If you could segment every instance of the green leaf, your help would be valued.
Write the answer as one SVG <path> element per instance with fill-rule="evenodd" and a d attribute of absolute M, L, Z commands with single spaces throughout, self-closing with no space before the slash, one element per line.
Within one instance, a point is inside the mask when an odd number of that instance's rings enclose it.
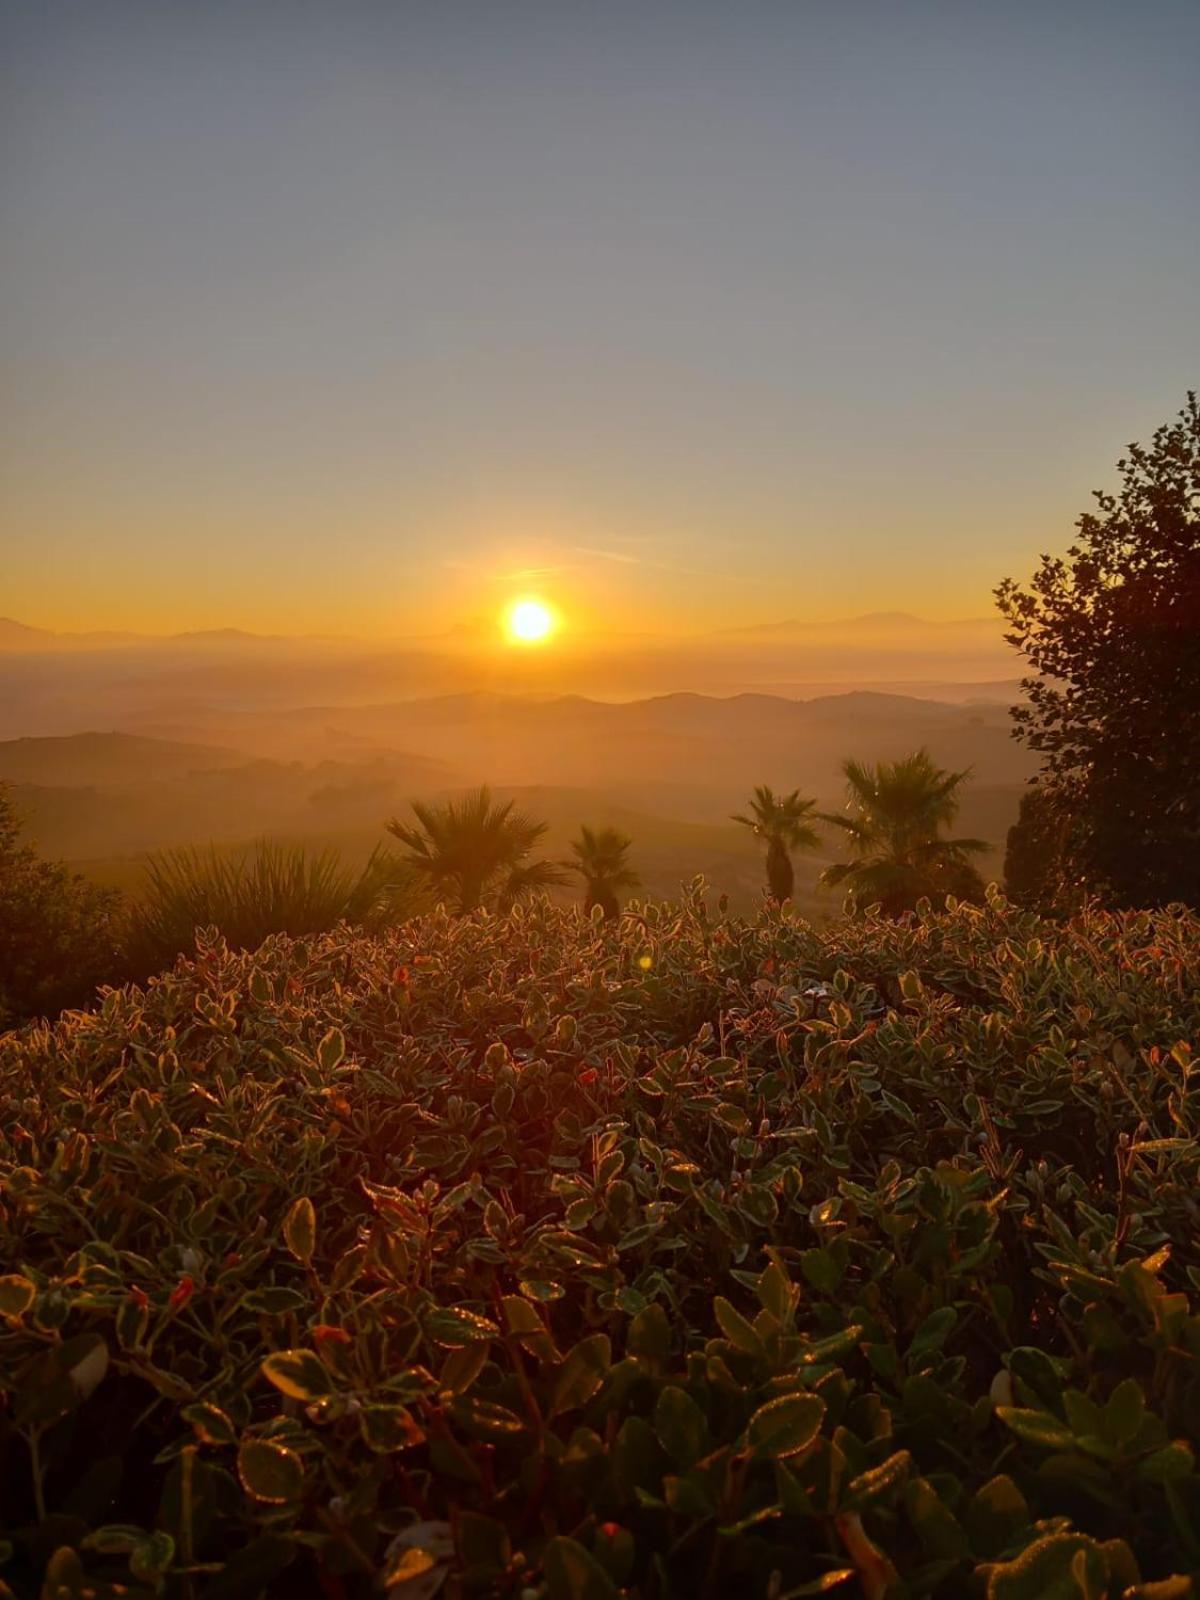
<path fill-rule="evenodd" d="M 833 1294 L 841 1282 L 844 1270 L 832 1253 L 828 1249 L 818 1248 L 804 1251 L 800 1258 L 801 1271 L 810 1284 L 819 1291 L 826 1294 Z"/>
<path fill-rule="evenodd" d="M 1021 1439 L 1046 1449 L 1062 1450 L 1071 1448 L 1075 1440 L 1069 1428 L 1052 1414 L 1038 1410 L 1003 1406 L 997 1406 L 994 1414 Z"/>
<path fill-rule="evenodd" d="M 605 1570 L 587 1550 L 573 1539 L 560 1536 L 549 1541 L 545 1548 L 543 1562 L 547 1585 L 548 1600 L 619 1600 L 619 1590 Z"/>
<path fill-rule="evenodd" d="M 904 999 L 911 1002 L 919 1002 L 924 994 L 924 988 L 920 977 L 915 971 L 907 970 L 899 975 L 898 983 L 901 994 Z"/>
<path fill-rule="evenodd" d="M 172 1565 L 175 1557 L 175 1541 L 166 1531 L 157 1530 L 145 1536 L 132 1551 L 129 1564 L 131 1573 L 134 1577 L 152 1582 L 163 1577 Z"/>
<path fill-rule="evenodd" d="M 765 1353 L 761 1339 L 750 1322 L 724 1297 L 718 1295 L 713 1302 L 713 1308 L 716 1319 L 726 1339 L 737 1348 L 750 1355 L 761 1356 Z"/>
<path fill-rule="evenodd" d="M 799 1359 L 803 1365 L 813 1365 L 839 1361 L 855 1349 L 864 1331 L 861 1326 L 855 1325 L 804 1346 Z"/>
<path fill-rule="evenodd" d="M 1164 1483 L 1174 1479 L 1185 1478 L 1194 1473 L 1195 1459 L 1192 1449 L 1185 1441 L 1176 1440 L 1156 1451 L 1139 1463 L 1137 1468 L 1138 1476 L 1147 1482 Z"/>
<path fill-rule="evenodd" d="M 657 1302 L 652 1302 L 636 1315 L 630 1325 L 626 1345 L 627 1353 L 655 1366 L 665 1363 L 669 1357 L 671 1344 L 670 1326 L 663 1306 Z"/>
<path fill-rule="evenodd" d="M 232 1445 L 236 1440 L 236 1432 L 232 1422 L 225 1412 L 215 1405 L 205 1402 L 199 1402 L 183 1407 L 180 1414 L 182 1419 L 191 1425 L 200 1443 L 216 1446 Z"/>
<path fill-rule="evenodd" d="M 36 1295 L 36 1285 L 24 1275 L 12 1274 L 0 1277 L 0 1316 L 14 1318 L 20 1317 L 34 1302 Z"/>
<path fill-rule="evenodd" d="M 660 1443 L 677 1466 L 685 1472 L 707 1452 L 709 1438 L 707 1421 L 699 1406 L 684 1390 L 669 1384 L 660 1391 L 654 1414 L 654 1428 Z"/>
<path fill-rule="evenodd" d="M 397 1404 L 372 1404 L 364 1406 L 358 1415 L 359 1426 L 364 1443 L 374 1452 L 388 1454 L 420 1444 L 425 1440 L 425 1434 L 407 1407 Z"/>
<path fill-rule="evenodd" d="M 261 1372 L 275 1387 L 288 1397 L 305 1402 L 311 1402 L 331 1393 L 333 1389 L 328 1373 L 318 1357 L 312 1352 L 300 1349 L 272 1353 L 261 1364 Z"/>
<path fill-rule="evenodd" d="M 515 1412 L 506 1406 L 468 1394 L 457 1397 L 450 1404 L 449 1413 L 453 1420 L 466 1431 L 482 1438 L 505 1438 L 521 1433 L 526 1427 L 525 1421 Z"/>
<path fill-rule="evenodd" d="M 456 1349 L 499 1337 L 500 1329 L 496 1323 L 466 1307 L 439 1307 L 425 1317 L 424 1328 L 429 1338 L 444 1348 Z"/>
<path fill-rule="evenodd" d="M 931 1483 L 926 1479 L 918 1477 L 909 1481 L 905 1486 L 904 1503 L 909 1520 L 927 1556 L 934 1559 L 957 1559 L 968 1555 L 969 1543 L 967 1533 L 944 1503 Z"/>
<path fill-rule="evenodd" d="M 611 1366 L 611 1345 L 607 1334 L 595 1334 L 582 1339 L 567 1355 L 557 1373 L 549 1415 L 553 1417 L 586 1404 L 600 1387 Z"/>
<path fill-rule="evenodd" d="M 925 1320 L 915 1334 L 909 1346 L 908 1359 L 910 1364 L 932 1354 L 941 1348 L 953 1329 L 958 1319 L 957 1311 L 951 1305 L 934 1310 Z"/>
<path fill-rule="evenodd" d="M 625 1417 L 612 1447 L 612 1468 L 614 1478 L 624 1498 L 629 1499 L 639 1490 L 657 1494 L 661 1488 L 664 1463 L 665 1459 L 655 1433 L 645 1419 L 636 1415 Z"/>
<path fill-rule="evenodd" d="M 562 1358 L 547 1327 L 535 1305 L 521 1296 L 508 1295 L 503 1297 L 502 1306 L 507 1331 L 517 1339 L 521 1346 L 542 1363 L 557 1364 Z"/>
<path fill-rule="evenodd" d="M 306 1266 L 310 1265 L 316 1249 L 316 1216 L 313 1202 L 307 1197 L 301 1197 L 292 1204 L 284 1223 L 283 1234 L 286 1245 L 293 1256 Z"/>
<path fill-rule="evenodd" d="M 82 1540 L 81 1548 L 107 1555 L 128 1554 L 147 1538 L 147 1530 L 137 1525 L 112 1524 L 97 1528 Z"/>
<path fill-rule="evenodd" d="M 784 1459 L 806 1448 L 817 1437 L 825 1412 L 825 1402 L 818 1396 L 802 1392 L 782 1396 L 760 1407 L 751 1418 L 747 1430 L 747 1445 L 759 1458 Z"/>
<path fill-rule="evenodd" d="M 989 1558 L 1002 1553 L 1030 1523 L 1028 1504 L 1012 1479 L 1006 1475 L 998 1475 L 990 1480 L 973 1496 L 967 1507 L 964 1520 L 972 1548 L 977 1555 Z"/>
<path fill-rule="evenodd" d="M 322 1038 L 317 1050 L 317 1061 L 322 1070 L 327 1073 L 331 1073 L 339 1066 L 345 1055 L 345 1042 L 343 1034 L 336 1028 L 330 1028 Z"/>
<path fill-rule="evenodd" d="M 898 1488 L 906 1480 L 912 1459 L 906 1449 L 891 1454 L 882 1464 L 856 1475 L 847 1485 L 844 1504 L 847 1508 L 860 1510 L 866 1505 Z"/>
<path fill-rule="evenodd" d="M 251 1291 L 244 1296 L 241 1303 L 244 1309 L 253 1313 L 273 1317 L 282 1316 L 290 1312 L 303 1310 L 308 1304 L 307 1297 L 295 1289 L 279 1286 L 270 1286 Z"/>
<path fill-rule="evenodd" d="M 1082 1534 L 1061 1532 L 1044 1535 L 1029 1546 L 1016 1558 L 994 1566 L 988 1579 L 987 1600 L 1102 1600 L 1107 1588 L 1107 1568 L 1100 1550 L 1093 1540 Z"/>
<path fill-rule="evenodd" d="M 270 1439 L 244 1439 L 238 1451 L 238 1475 L 246 1492 L 256 1499 L 270 1503 L 282 1503 L 297 1499 L 303 1488 L 303 1465 L 298 1453 Z"/>
<path fill-rule="evenodd" d="M 1133 1441 L 1141 1427 L 1145 1412 L 1145 1400 L 1140 1384 L 1134 1378 L 1125 1378 L 1111 1393 L 1103 1413 L 1103 1427 L 1109 1438 L 1119 1445 L 1128 1445 Z"/>

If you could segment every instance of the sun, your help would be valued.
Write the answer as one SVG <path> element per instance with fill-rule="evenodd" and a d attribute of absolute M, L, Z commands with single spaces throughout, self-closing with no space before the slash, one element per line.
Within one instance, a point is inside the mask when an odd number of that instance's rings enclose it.
<path fill-rule="evenodd" d="M 514 601 L 507 611 L 504 619 L 506 632 L 512 641 L 522 644 L 535 644 L 543 642 L 555 631 L 557 620 L 553 611 L 544 601 L 535 597 L 525 597 Z"/>

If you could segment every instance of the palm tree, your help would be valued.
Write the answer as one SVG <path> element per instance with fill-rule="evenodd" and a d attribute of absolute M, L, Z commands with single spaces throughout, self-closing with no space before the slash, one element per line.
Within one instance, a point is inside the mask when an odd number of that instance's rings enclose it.
<path fill-rule="evenodd" d="M 386 827 L 406 848 L 404 863 L 426 879 L 433 890 L 446 896 L 461 914 L 483 906 L 507 909 L 520 895 L 566 881 L 562 869 L 552 862 L 528 859 L 532 850 L 549 826 L 514 810 L 514 802 L 494 803 L 489 787 L 483 786 L 457 799 L 434 805 L 412 801 L 415 824 L 392 819 Z"/>
<path fill-rule="evenodd" d="M 815 801 L 801 798 L 798 790 L 778 797 L 767 785 L 755 788 L 749 815 L 735 814 L 731 819 L 747 827 L 767 844 L 766 863 L 769 895 L 780 904 L 793 896 L 795 876 L 791 856 L 793 849 L 813 850 L 819 844 L 818 834 L 809 820 L 815 813 Z"/>
<path fill-rule="evenodd" d="M 627 854 L 633 841 L 611 826 L 594 830 L 582 824 L 579 840 L 572 841 L 570 848 L 575 859 L 565 865 L 582 877 L 585 885 L 584 911 L 588 914 L 598 905 L 605 920 L 614 917 L 620 912 L 617 890 L 636 886 L 640 881 L 636 872 L 628 865 Z"/>
<path fill-rule="evenodd" d="M 952 893 L 967 899 L 981 896 L 983 883 L 970 858 L 988 849 L 986 843 L 974 838 L 945 838 L 942 831 L 952 823 L 960 807 L 960 790 L 971 771 L 950 772 L 936 766 L 927 750 L 922 749 L 906 758 L 871 766 L 849 759 L 844 764 L 850 815 L 831 815 L 824 818 L 848 833 L 851 860 L 828 867 L 820 879 L 825 886 L 847 885 L 857 905 L 879 904 L 885 915 L 894 916 L 913 909 L 923 896 L 937 897 Z"/>

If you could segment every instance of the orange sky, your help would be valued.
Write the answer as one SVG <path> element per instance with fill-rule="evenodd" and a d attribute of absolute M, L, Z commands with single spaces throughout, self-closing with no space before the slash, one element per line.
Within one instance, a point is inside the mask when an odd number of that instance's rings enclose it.
<path fill-rule="evenodd" d="M 1073 522 L 1126 445 L 1171 417 L 1200 367 L 1194 268 L 1200 253 L 1194 138 L 1200 10 L 1190 3 L 966 7 L 950 26 L 941 3 L 767 6 L 749 22 L 740 7 L 521 5 L 498 22 L 494 4 L 298 8 L 109 4 L 3 8 L 0 46 L 9 70 L 0 109 L 4 429 L 0 430 L 0 614 L 56 629 L 222 627 L 382 636 L 434 632 L 497 613 L 517 591 L 543 591 L 574 629 L 683 632 L 795 616 L 819 618 L 898 608 L 936 617 L 987 613 L 993 585 L 1070 542 Z"/>

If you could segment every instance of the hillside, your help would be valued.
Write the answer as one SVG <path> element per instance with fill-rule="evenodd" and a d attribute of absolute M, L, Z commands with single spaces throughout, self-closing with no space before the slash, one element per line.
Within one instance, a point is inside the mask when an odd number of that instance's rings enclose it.
<path fill-rule="evenodd" d="M 121 785 L 183 777 L 244 763 L 245 757 L 233 749 L 143 737 L 117 732 L 90 732 L 69 736 L 14 739 L 0 742 L 0 782 L 31 785 L 79 787 Z"/>
<path fill-rule="evenodd" d="M 366 1599 L 373 1594 L 660 1600 L 669 1595 L 927 1595 L 931 1600 L 1186 1596 L 1200 1560 L 1200 1421 L 1196 1107 L 1186 1088 L 1200 1022 L 1200 923 L 1187 915 L 1098 916 L 1057 928 L 994 903 L 928 917 L 919 925 L 728 920 L 694 897 L 681 906 L 649 905 L 605 927 L 538 904 L 503 918 L 425 919 L 377 940 L 344 932 L 235 957 L 214 945 L 142 991 L 113 992 L 97 1013 L 0 1039 L 0 1451 L 9 1591 L 72 1593 L 123 1581 L 126 1594 Z"/>
<path fill-rule="evenodd" d="M 1014 819 L 1030 763 L 1011 737 L 1007 710 L 998 706 L 968 706 L 881 693 L 856 692 L 798 701 L 756 693 L 724 698 L 684 693 L 616 704 L 574 696 L 541 700 L 486 692 L 364 707 L 315 706 L 272 711 L 200 711 L 154 727 L 156 736 L 109 733 L 0 743 L 0 780 L 13 782 L 31 834 L 47 854 L 68 858 L 100 881 L 132 888 L 140 877 L 139 858 L 148 850 L 211 840 L 235 848 L 261 835 L 338 848 L 363 860 L 379 841 L 385 819 L 420 798 L 486 781 L 552 825 L 549 847 L 560 856 L 581 822 L 613 824 L 632 836 L 642 881 L 652 894 L 668 895 L 699 872 L 746 910 L 758 899 L 763 872 L 755 842 L 728 821 L 758 782 L 786 791 L 798 785 L 830 811 L 843 805 L 840 763 L 849 753 L 875 760 L 903 755 L 923 744 L 947 767 L 972 769 L 960 821 L 964 832 L 992 842 L 984 875 L 1000 876 L 1005 835 Z M 831 901 L 813 892 L 817 873 L 836 853 L 830 837 L 815 854 L 798 861 L 798 899 L 807 914 L 825 914 Z"/>

